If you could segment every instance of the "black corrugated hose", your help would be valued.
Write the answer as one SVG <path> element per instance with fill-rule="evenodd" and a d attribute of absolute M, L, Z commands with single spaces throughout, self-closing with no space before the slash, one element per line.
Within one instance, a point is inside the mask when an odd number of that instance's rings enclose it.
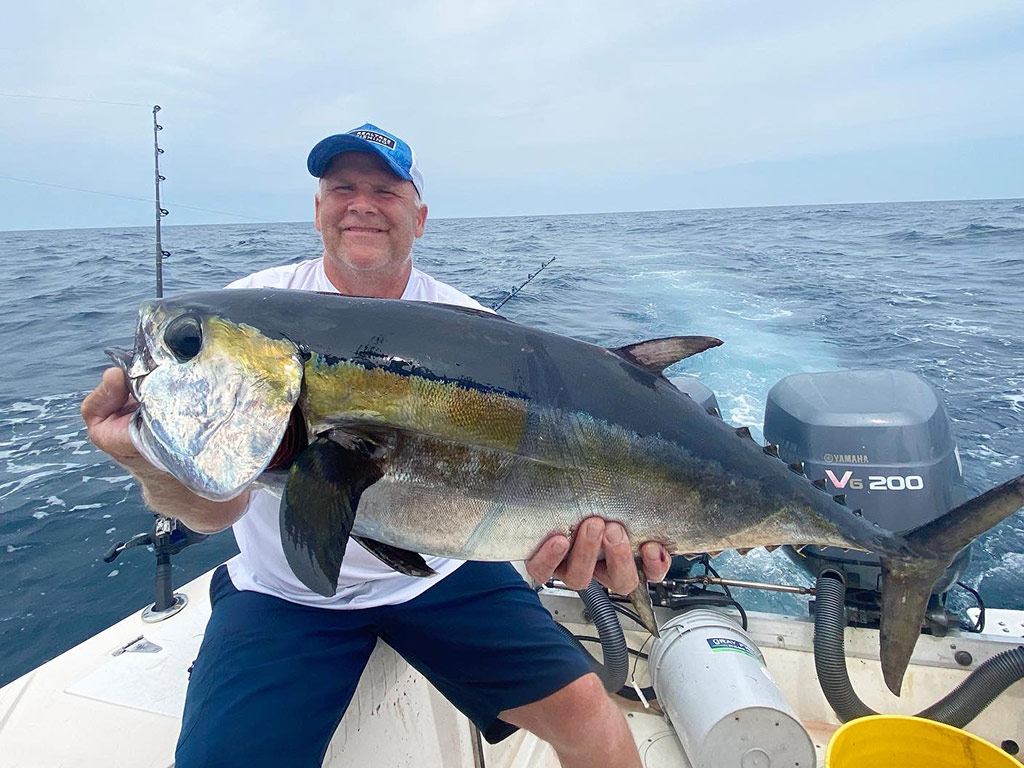
<path fill-rule="evenodd" d="M 606 691 L 616 693 L 625 686 L 629 672 L 627 643 L 612 602 L 602 586 L 595 580 L 585 589 L 578 592 L 596 626 L 601 642 L 604 664 L 596 660 L 572 634 L 570 630 L 556 622 L 560 630 L 585 654 L 592 669 L 599 677 Z"/>
<path fill-rule="evenodd" d="M 826 570 L 817 576 L 814 633 L 815 666 L 820 685 L 829 703 L 841 721 L 845 722 L 861 717 L 878 714 L 862 702 L 854 690 L 848 675 L 844 653 L 845 605 L 845 585 L 842 575 L 835 571 Z M 916 715 L 962 728 L 969 723 L 999 695 L 1015 682 L 1024 678 L 1024 645 L 995 655 L 979 666 L 958 686 L 944 698 Z"/>

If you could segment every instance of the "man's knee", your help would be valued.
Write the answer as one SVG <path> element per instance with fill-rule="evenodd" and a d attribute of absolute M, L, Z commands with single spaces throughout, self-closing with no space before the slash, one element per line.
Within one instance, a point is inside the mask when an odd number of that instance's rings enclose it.
<path fill-rule="evenodd" d="M 612 766 L 619 768 L 639 768 L 640 760 L 632 734 L 621 712 L 604 690 L 596 674 L 587 674 L 547 697 L 532 704 L 502 713 L 501 718 L 527 729 L 552 745 L 562 765 L 575 767 Z"/>
<path fill-rule="evenodd" d="M 593 739 L 608 731 L 594 727 L 606 721 L 621 719 L 621 713 L 604 690 L 599 678 L 591 673 L 578 678 L 558 691 L 538 701 L 501 713 L 501 719 L 531 731 L 543 739 L 553 744 L 566 741 L 573 742 L 579 739 Z"/>

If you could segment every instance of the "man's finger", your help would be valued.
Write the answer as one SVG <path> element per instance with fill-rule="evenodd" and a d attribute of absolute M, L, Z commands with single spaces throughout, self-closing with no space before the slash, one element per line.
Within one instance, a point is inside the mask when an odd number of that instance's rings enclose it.
<path fill-rule="evenodd" d="M 583 590 L 590 584 L 602 546 L 605 523 L 601 518 L 588 518 L 578 528 L 566 561 L 554 572 L 570 589 Z"/>
<path fill-rule="evenodd" d="M 131 440 L 129 433 L 130 413 L 138 408 L 138 402 L 130 395 L 123 372 L 119 369 L 113 368 L 105 371 L 99 385 L 83 401 L 81 408 L 82 417 L 86 425 L 89 439 L 98 448 L 122 464 L 136 458 L 140 455 Z"/>
<path fill-rule="evenodd" d="M 610 522 L 605 525 L 604 538 L 604 552 L 605 556 L 603 573 L 596 573 L 597 579 L 615 593 L 627 595 L 635 589 L 639 582 L 636 563 L 625 528 L 620 523 Z"/>
<path fill-rule="evenodd" d="M 562 562 L 569 549 L 569 541 L 565 536 L 555 535 L 546 540 L 532 557 L 526 561 L 526 568 L 531 577 L 540 584 L 546 583 L 552 576 L 557 568 Z"/>
<path fill-rule="evenodd" d="M 101 381 L 98 386 L 86 396 L 81 407 L 81 415 L 86 424 L 90 427 L 118 413 L 128 401 L 129 393 L 122 370 L 115 368 L 109 368 L 104 371 Z"/>
<path fill-rule="evenodd" d="M 648 581 L 656 583 L 664 580 L 671 565 L 671 559 L 663 546 L 656 542 L 645 542 L 640 548 L 644 571 L 647 577 Z"/>

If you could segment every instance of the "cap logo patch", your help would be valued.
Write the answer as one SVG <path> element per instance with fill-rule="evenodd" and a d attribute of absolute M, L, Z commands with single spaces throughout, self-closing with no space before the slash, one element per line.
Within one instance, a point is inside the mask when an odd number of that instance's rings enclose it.
<path fill-rule="evenodd" d="M 382 134 L 373 131 L 365 130 L 353 130 L 350 134 L 365 140 L 379 144 L 390 150 L 396 149 L 396 144 L 394 140 Z"/>

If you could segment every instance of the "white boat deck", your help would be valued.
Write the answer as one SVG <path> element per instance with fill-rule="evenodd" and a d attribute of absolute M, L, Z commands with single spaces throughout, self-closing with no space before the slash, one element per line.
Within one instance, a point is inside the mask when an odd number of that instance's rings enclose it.
<path fill-rule="evenodd" d="M 187 608 L 165 622 L 146 624 L 137 612 L 0 690 L 0 768 L 160 768 L 171 766 L 187 682 L 187 670 L 197 652 L 209 612 L 208 573 L 179 590 L 189 597 Z M 476 756 L 477 738 L 468 721 L 400 657 L 381 642 L 362 677 L 353 702 L 332 741 L 324 765 L 455 766 L 498 768 L 540 768 L 559 765 L 549 746 L 522 732 L 493 747 L 485 744 Z M 944 638 L 922 637 L 907 675 L 902 699 L 890 696 L 882 684 L 877 658 L 877 631 L 847 630 L 848 667 L 855 686 L 868 705 L 887 712 L 914 713 L 945 695 L 982 661 L 1021 642 L 1011 629 L 1022 617 L 1011 612 L 995 620 L 989 611 L 989 623 L 998 635 L 954 635 Z M 811 652 L 811 624 L 804 619 L 752 613 L 749 633 L 763 651 L 770 671 L 816 744 L 820 766 L 826 742 L 838 724 L 817 684 Z M 671 725 L 658 709 L 619 699 L 646 767 L 689 766 Z M 1016 683 L 967 728 L 997 745 L 1006 738 L 1024 743 L 1024 681 Z M 594 628 L 583 623 L 580 602 L 573 593 L 547 589 L 541 598 L 557 618 L 579 634 L 594 634 Z M 957 649 L 971 652 L 973 664 L 963 668 L 952 657 Z M 630 645 L 638 648 L 647 636 L 628 630 Z M 647 684 L 645 666 L 638 665 L 638 683 Z"/>

